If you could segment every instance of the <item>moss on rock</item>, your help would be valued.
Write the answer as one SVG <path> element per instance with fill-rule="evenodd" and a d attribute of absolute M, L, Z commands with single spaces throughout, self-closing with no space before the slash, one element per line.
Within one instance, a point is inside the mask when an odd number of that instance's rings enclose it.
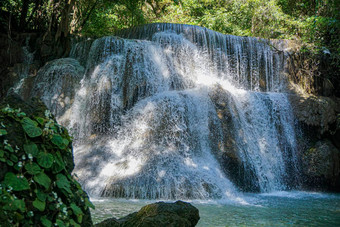
<path fill-rule="evenodd" d="M 340 191 L 340 152 L 329 140 L 325 139 L 316 142 L 315 146 L 305 150 L 302 155 L 302 169 L 304 176 L 305 184 L 310 187 L 308 188 L 317 189 Z"/>
<path fill-rule="evenodd" d="M 161 226 L 165 227 L 176 226 L 187 227 L 191 227 L 195 226 L 198 222 L 200 218 L 198 209 L 193 206 L 189 203 L 184 202 L 180 201 L 176 201 L 175 203 L 171 203 L 159 202 L 147 205 L 143 207 L 137 212 L 131 214 L 119 220 L 114 218 L 108 219 L 94 226 L 99 227 L 127 227 L 131 226 L 150 227 L 157 227 Z"/>

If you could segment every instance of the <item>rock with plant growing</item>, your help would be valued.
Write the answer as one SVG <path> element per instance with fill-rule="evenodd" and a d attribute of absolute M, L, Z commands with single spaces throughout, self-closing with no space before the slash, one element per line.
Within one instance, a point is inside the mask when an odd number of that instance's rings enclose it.
<path fill-rule="evenodd" d="M 94 208 L 87 195 L 82 189 L 79 183 L 71 176 L 71 172 L 74 166 L 72 152 L 72 140 L 65 128 L 61 126 L 56 122 L 51 114 L 41 102 L 35 99 L 32 100 L 27 103 L 23 101 L 18 97 L 14 95 L 9 95 L 0 106 L 0 222 L 2 227 L 11 226 L 43 226 L 47 227 L 54 226 L 92 226 L 92 222 L 89 210 L 89 208 Z"/>

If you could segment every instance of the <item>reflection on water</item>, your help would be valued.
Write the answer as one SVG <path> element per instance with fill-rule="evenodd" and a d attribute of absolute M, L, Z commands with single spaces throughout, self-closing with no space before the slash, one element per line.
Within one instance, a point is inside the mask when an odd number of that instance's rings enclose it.
<path fill-rule="evenodd" d="M 199 209 L 201 219 L 197 226 L 287 226 L 291 225 L 296 226 L 340 226 L 340 194 L 330 194 L 311 192 L 273 192 L 275 193 L 252 194 L 245 194 L 245 199 L 249 205 L 238 204 L 234 202 L 224 201 L 189 201 Z M 91 199 L 97 208 L 92 211 L 92 217 L 95 224 L 107 218 L 113 217 L 120 218 L 130 213 L 138 211 L 141 207 L 157 201 L 142 200 L 106 199 Z"/>

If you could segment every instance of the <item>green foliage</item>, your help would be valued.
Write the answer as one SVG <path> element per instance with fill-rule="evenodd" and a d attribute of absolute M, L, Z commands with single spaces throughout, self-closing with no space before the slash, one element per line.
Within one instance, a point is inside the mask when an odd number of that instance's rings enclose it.
<path fill-rule="evenodd" d="M 51 183 L 51 179 L 45 174 L 41 172 L 39 173 L 35 174 L 33 178 L 35 182 L 36 182 L 45 188 L 46 190 L 49 189 Z"/>
<path fill-rule="evenodd" d="M 13 191 L 21 191 L 29 189 L 29 184 L 27 179 L 22 175 L 17 175 L 11 172 L 9 172 L 5 175 L 4 184 L 10 186 Z"/>
<path fill-rule="evenodd" d="M 34 121 L 27 117 L 25 117 L 21 120 L 22 126 L 23 128 L 29 137 L 37 137 L 41 135 L 42 134 L 42 130 L 38 127 L 38 123 L 35 121 Z"/>
<path fill-rule="evenodd" d="M 95 37 L 113 34 L 120 29 L 127 28 L 147 23 L 159 22 L 176 23 L 183 23 L 203 26 L 222 33 L 243 36 L 253 36 L 265 38 L 288 39 L 299 39 L 307 43 L 312 43 L 321 48 L 325 47 L 332 52 L 339 54 L 340 30 L 340 5 L 337 0 L 230 0 L 226 1 L 216 0 L 128 0 L 71 0 L 66 2 L 61 0 L 50 1 L 46 0 L 37 1 L 27 0 L 7 0 L 0 2 L 0 11 L 5 12 L 0 15 L 0 31 L 2 23 L 6 28 L 16 29 L 19 31 L 36 29 L 44 31 L 49 30 L 56 32 L 62 28 L 72 33 Z M 31 123 L 26 126 L 34 131 L 34 127 Z M 11 20 L 12 25 L 8 26 Z M 63 17 L 68 18 L 63 21 Z"/>
<path fill-rule="evenodd" d="M 0 168 L 6 170 L 5 174 L 0 172 L 0 220 L 1 226 L 81 226 L 82 224 L 84 215 L 89 207 L 94 208 L 79 184 L 75 181 L 67 170 L 67 162 L 62 158 L 68 156 L 71 151 L 71 139 L 66 130 L 55 122 L 47 110 L 45 118 L 37 117 L 30 118 L 18 109 L 13 109 L 8 106 L 0 110 L 0 126 L 1 130 L 0 139 Z M 26 140 L 19 144 L 14 143 L 16 137 L 21 136 Z M 19 130 L 12 130 L 18 125 L 23 128 Z M 15 132 L 20 134 L 11 134 Z"/>
<path fill-rule="evenodd" d="M 143 24 L 148 22 L 145 17 L 145 13 L 142 8 L 146 1 L 142 0 L 131 0 L 127 1 L 123 0 L 110 1 L 106 0 L 102 0 L 100 1 L 95 1 L 96 6 L 81 30 L 82 33 L 88 35 L 97 37 L 111 34 L 115 32 L 116 30 L 126 28 Z M 89 3 L 84 1 L 84 4 L 91 4 Z M 84 15 L 79 15 L 79 17 L 84 17 Z"/>

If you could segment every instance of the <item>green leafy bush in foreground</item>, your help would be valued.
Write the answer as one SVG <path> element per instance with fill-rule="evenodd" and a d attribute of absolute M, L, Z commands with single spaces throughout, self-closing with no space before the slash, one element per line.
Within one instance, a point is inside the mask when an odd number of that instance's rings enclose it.
<path fill-rule="evenodd" d="M 88 221 L 88 208 L 93 206 L 79 184 L 73 178 L 70 174 L 73 167 L 71 139 L 66 129 L 56 123 L 53 119 L 49 111 L 45 111 L 45 117 L 27 117 L 25 113 L 20 111 L 20 109 L 13 109 L 8 106 L 0 110 L 0 222 L 2 227 L 9 226 L 81 226 Z M 22 140 L 20 144 L 12 144 L 19 139 Z"/>

